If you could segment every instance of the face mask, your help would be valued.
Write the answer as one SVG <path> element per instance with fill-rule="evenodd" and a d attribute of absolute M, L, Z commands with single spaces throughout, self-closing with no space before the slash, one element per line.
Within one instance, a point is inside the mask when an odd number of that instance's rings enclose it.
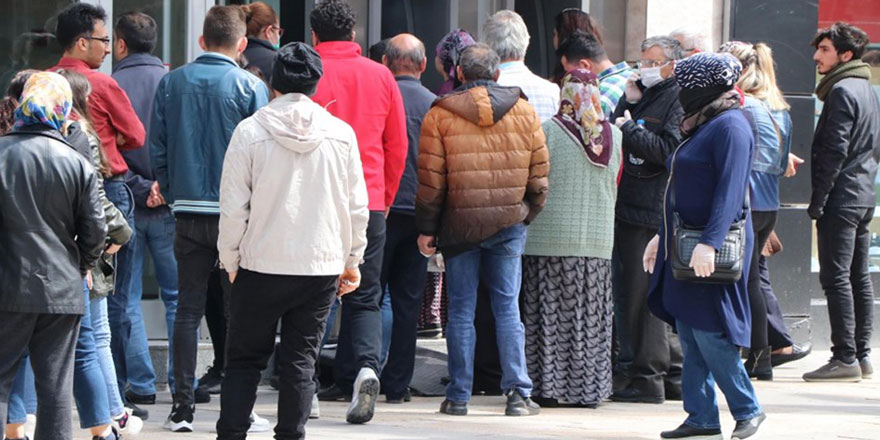
<path fill-rule="evenodd" d="M 661 76 L 661 70 L 665 65 L 656 67 L 648 68 L 639 68 L 640 79 L 642 83 L 646 88 L 650 88 L 658 84 L 665 79 Z"/>
<path fill-rule="evenodd" d="M 280 42 L 278 43 L 273 44 L 273 48 L 276 50 L 279 50 L 281 47 Z"/>

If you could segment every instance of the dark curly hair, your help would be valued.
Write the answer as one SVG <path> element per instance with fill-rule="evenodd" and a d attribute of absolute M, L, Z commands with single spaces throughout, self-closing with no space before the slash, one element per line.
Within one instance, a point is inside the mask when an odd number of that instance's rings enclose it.
<path fill-rule="evenodd" d="M 869 41 L 868 35 L 861 29 L 844 22 L 836 22 L 832 26 L 819 30 L 810 45 L 817 49 L 822 40 L 829 39 L 837 52 L 839 56 L 848 51 L 852 52 L 852 59 L 857 59 L 861 58 Z"/>
<path fill-rule="evenodd" d="M 39 73 L 39 70 L 28 69 L 17 72 L 14 76 L 6 92 L 6 96 L 0 100 L 0 136 L 12 131 L 14 123 L 14 112 L 19 104 L 20 97 L 23 92 L 24 87 L 29 78 L 35 73 Z"/>
<path fill-rule="evenodd" d="M 356 15 L 348 3 L 342 0 L 324 0 L 317 4 L 310 14 L 310 24 L 313 31 L 321 42 L 332 41 L 349 41 L 352 37 L 352 32 L 357 20 Z"/>

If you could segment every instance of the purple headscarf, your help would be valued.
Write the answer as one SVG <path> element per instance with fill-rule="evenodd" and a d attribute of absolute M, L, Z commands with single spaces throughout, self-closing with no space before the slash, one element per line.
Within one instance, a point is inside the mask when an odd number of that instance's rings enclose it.
<path fill-rule="evenodd" d="M 448 75 L 449 80 L 441 86 L 438 95 L 442 95 L 451 91 L 454 87 L 456 74 L 455 69 L 457 65 L 460 54 L 466 48 L 477 43 L 474 39 L 468 32 L 463 29 L 455 29 L 444 36 L 436 47 L 436 55 L 440 60 L 442 64 L 444 72 Z"/>

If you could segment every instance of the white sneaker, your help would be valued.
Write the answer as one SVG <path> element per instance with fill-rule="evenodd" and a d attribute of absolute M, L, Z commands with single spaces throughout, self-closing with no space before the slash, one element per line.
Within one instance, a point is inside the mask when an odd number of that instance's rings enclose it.
<path fill-rule="evenodd" d="M 113 424 L 119 432 L 128 435 L 137 435 L 142 431 L 144 423 L 139 417 L 132 415 L 132 409 L 126 407 L 122 415 L 113 419 Z"/>
<path fill-rule="evenodd" d="M 354 383 L 352 401 L 347 411 L 346 417 L 347 423 L 358 424 L 362 424 L 371 420 L 374 414 L 375 406 L 380 387 L 380 383 L 376 374 L 371 368 L 363 367 L 360 370 Z"/>
<path fill-rule="evenodd" d="M 256 412 L 252 412 L 250 416 L 250 426 L 248 430 L 249 434 L 250 433 L 268 432 L 271 428 L 270 420 L 260 417 Z"/>
<path fill-rule="evenodd" d="M 312 399 L 310 412 L 309 419 L 320 419 L 320 406 L 318 396 L 315 392 Z"/>
<path fill-rule="evenodd" d="M 26 422 L 25 427 L 26 437 L 33 439 L 35 430 L 36 422 L 36 415 L 32 414 L 27 414 Z"/>

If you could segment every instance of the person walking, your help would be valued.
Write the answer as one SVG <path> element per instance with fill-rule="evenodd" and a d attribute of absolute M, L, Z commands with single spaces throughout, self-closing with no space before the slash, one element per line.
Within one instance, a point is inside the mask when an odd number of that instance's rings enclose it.
<path fill-rule="evenodd" d="M 612 322 L 611 264 L 614 228 L 614 208 L 617 195 L 617 175 L 622 159 L 620 131 L 606 120 L 599 99 L 601 93 L 597 76 L 588 70 L 574 69 L 563 78 L 559 113 L 543 125 L 553 171 L 549 176 L 549 185 L 553 189 L 540 216 L 529 225 L 523 267 L 523 320 L 525 325 L 526 357 L 529 373 L 534 385 L 533 398 L 541 407 L 568 404 L 595 407 L 610 395 L 612 374 L 611 360 Z"/>
<path fill-rule="evenodd" d="M 463 50 L 457 72 L 463 86 L 435 102 L 422 124 L 418 164 L 419 184 L 416 199 L 416 219 L 420 234 L 418 241 L 421 254 L 432 255 L 439 249 L 445 257 L 449 299 L 449 317 L 446 329 L 450 380 L 440 412 L 451 415 L 466 415 L 472 389 L 475 337 L 474 318 L 479 280 L 484 281 L 490 295 L 495 319 L 502 373 L 502 387 L 507 395 L 506 416 L 538 415 L 540 407 L 530 400 L 532 385 L 526 367 L 523 329 L 518 304 L 522 272 L 521 257 L 526 238 L 526 225 L 536 217 L 544 205 L 547 194 L 548 155 L 539 118 L 517 87 L 504 87 L 497 84 L 500 59 L 488 45 L 478 44 Z M 496 142 L 502 137 L 508 142 Z"/>

